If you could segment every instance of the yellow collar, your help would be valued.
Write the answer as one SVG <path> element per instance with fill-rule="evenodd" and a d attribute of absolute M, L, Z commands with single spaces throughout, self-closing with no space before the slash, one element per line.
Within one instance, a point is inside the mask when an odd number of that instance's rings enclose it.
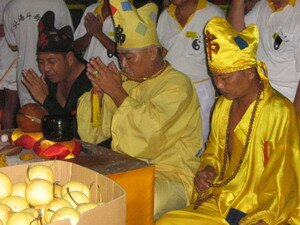
<path fill-rule="evenodd" d="M 283 10 L 285 6 L 281 7 L 276 10 L 274 6 L 274 4 L 272 0 L 267 0 L 269 5 L 273 12 L 280 11 L 282 11 Z M 295 6 L 296 0 L 288 0 L 288 1 L 286 5 L 290 5 L 294 7 Z"/>
<path fill-rule="evenodd" d="M 179 22 L 178 23 L 175 13 L 176 7 L 177 6 L 171 3 L 168 7 L 167 10 L 170 15 L 174 18 L 178 25 L 179 25 L 180 29 L 184 29 L 183 28 Z M 196 8 L 195 12 L 204 8 L 207 6 L 207 0 L 199 0 Z M 192 13 L 194 14 L 190 15 L 188 20 L 186 24 L 187 24 L 192 20 L 193 16 L 196 13 Z"/>
<path fill-rule="evenodd" d="M 102 21 L 103 21 L 102 10 L 102 9 L 104 5 L 104 1 L 103 0 L 99 0 L 98 2 L 98 6 L 95 8 L 94 12 L 101 20 Z"/>

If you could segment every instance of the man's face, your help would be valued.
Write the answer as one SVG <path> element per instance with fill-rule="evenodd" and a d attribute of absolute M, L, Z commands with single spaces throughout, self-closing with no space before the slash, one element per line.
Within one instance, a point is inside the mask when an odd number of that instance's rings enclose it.
<path fill-rule="evenodd" d="M 225 74 L 217 74 L 213 73 L 213 80 L 216 86 L 222 95 L 228 99 L 232 100 L 235 99 L 241 98 L 247 94 L 247 90 L 249 90 L 250 83 L 250 79 L 249 74 L 244 71 L 238 71 L 234 72 Z"/>
<path fill-rule="evenodd" d="M 45 77 L 49 79 L 52 83 L 57 83 L 62 81 L 66 79 L 68 76 L 70 72 L 70 66 L 67 59 L 67 53 L 57 53 L 41 52 L 37 54 L 37 60 L 39 68 L 41 73 L 45 75 Z"/>
<path fill-rule="evenodd" d="M 120 51 L 118 52 L 118 56 L 120 65 L 123 71 L 130 76 L 136 78 L 140 78 L 144 77 L 149 74 L 150 57 L 148 49 L 144 49 L 140 50 Z"/>

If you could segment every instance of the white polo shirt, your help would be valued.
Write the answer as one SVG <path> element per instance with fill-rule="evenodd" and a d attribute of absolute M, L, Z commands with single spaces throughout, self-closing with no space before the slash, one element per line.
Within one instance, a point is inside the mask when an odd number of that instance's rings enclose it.
<path fill-rule="evenodd" d="M 83 58 L 88 61 L 92 57 L 99 56 L 103 63 L 106 65 L 112 61 L 118 66 L 118 61 L 116 57 L 110 54 L 109 55 L 107 50 L 97 38 L 93 36 L 91 39 L 90 43 L 86 50 L 85 50 Z M 74 33 L 74 38 L 75 40 L 83 36 L 87 33 L 84 23 L 84 19 L 88 12 L 94 12 L 97 6 L 98 6 L 98 2 L 87 7 L 83 15 L 79 24 Z M 102 32 L 112 40 L 114 41 L 114 26 L 113 21 L 111 17 L 107 17 L 104 21 L 102 27 Z"/>
<path fill-rule="evenodd" d="M 294 100 L 300 76 L 300 6 L 299 1 L 296 0 L 295 6 L 289 5 L 285 6 L 283 10 L 274 12 L 272 10 L 268 4 L 267 0 L 260 0 L 255 6 L 245 17 L 245 21 L 246 25 L 255 24 L 259 27 L 260 33 L 260 38 L 257 56 L 258 59 L 266 63 L 268 69 L 269 77 L 272 86 L 292 101 Z"/>
<path fill-rule="evenodd" d="M 223 11 L 217 6 L 207 1 L 207 6 L 196 11 L 188 23 L 182 28 L 173 16 L 167 10 L 163 11 L 158 20 L 157 31 L 160 43 L 168 52 L 165 58 L 174 68 L 182 72 L 190 77 L 193 82 L 209 79 L 207 65 L 206 61 L 205 44 L 203 32 L 206 24 L 210 19 L 216 16 L 224 17 Z"/>

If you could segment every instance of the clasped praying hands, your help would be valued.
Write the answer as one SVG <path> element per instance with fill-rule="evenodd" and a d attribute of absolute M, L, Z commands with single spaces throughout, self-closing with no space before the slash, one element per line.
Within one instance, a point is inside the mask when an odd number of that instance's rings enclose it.
<path fill-rule="evenodd" d="M 36 72 L 32 69 L 24 69 L 23 72 L 23 78 L 22 83 L 26 86 L 29 91 L 31 95 L 39 104 L 43 104 L 45 100 L 48 95 L 48 88 L 45 80 L 45 76 L 44 75 L 40 76 L 38 76 Z"/>
<path fill-rule="evenodd" d="M 128 95 L 122 86 L 122 79 L 120 74 L 115 64 L 111 63 L 107 66 L 101 61 L 99 57 L 92 57 L 89 62 L 87 66 L 87 75 L 90 80 L 92 83 L 94 90 L 100 94 L 106 93 L 107 94 L 113 99 L 117 106 L 120 106 L 124 100 Z"/>

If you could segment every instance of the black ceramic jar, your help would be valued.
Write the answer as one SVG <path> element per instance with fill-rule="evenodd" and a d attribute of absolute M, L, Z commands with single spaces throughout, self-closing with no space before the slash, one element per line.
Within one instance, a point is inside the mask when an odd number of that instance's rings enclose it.
<path fill-rule="evenodd" d="M 45 138 L 52 141 L 59 142 L 72 140 L 75 135 L 77 131 L 77 123 L 76 118 L 75 116 L 67 115 L 47 115 L 42 118 L 42 131 Z"/>

